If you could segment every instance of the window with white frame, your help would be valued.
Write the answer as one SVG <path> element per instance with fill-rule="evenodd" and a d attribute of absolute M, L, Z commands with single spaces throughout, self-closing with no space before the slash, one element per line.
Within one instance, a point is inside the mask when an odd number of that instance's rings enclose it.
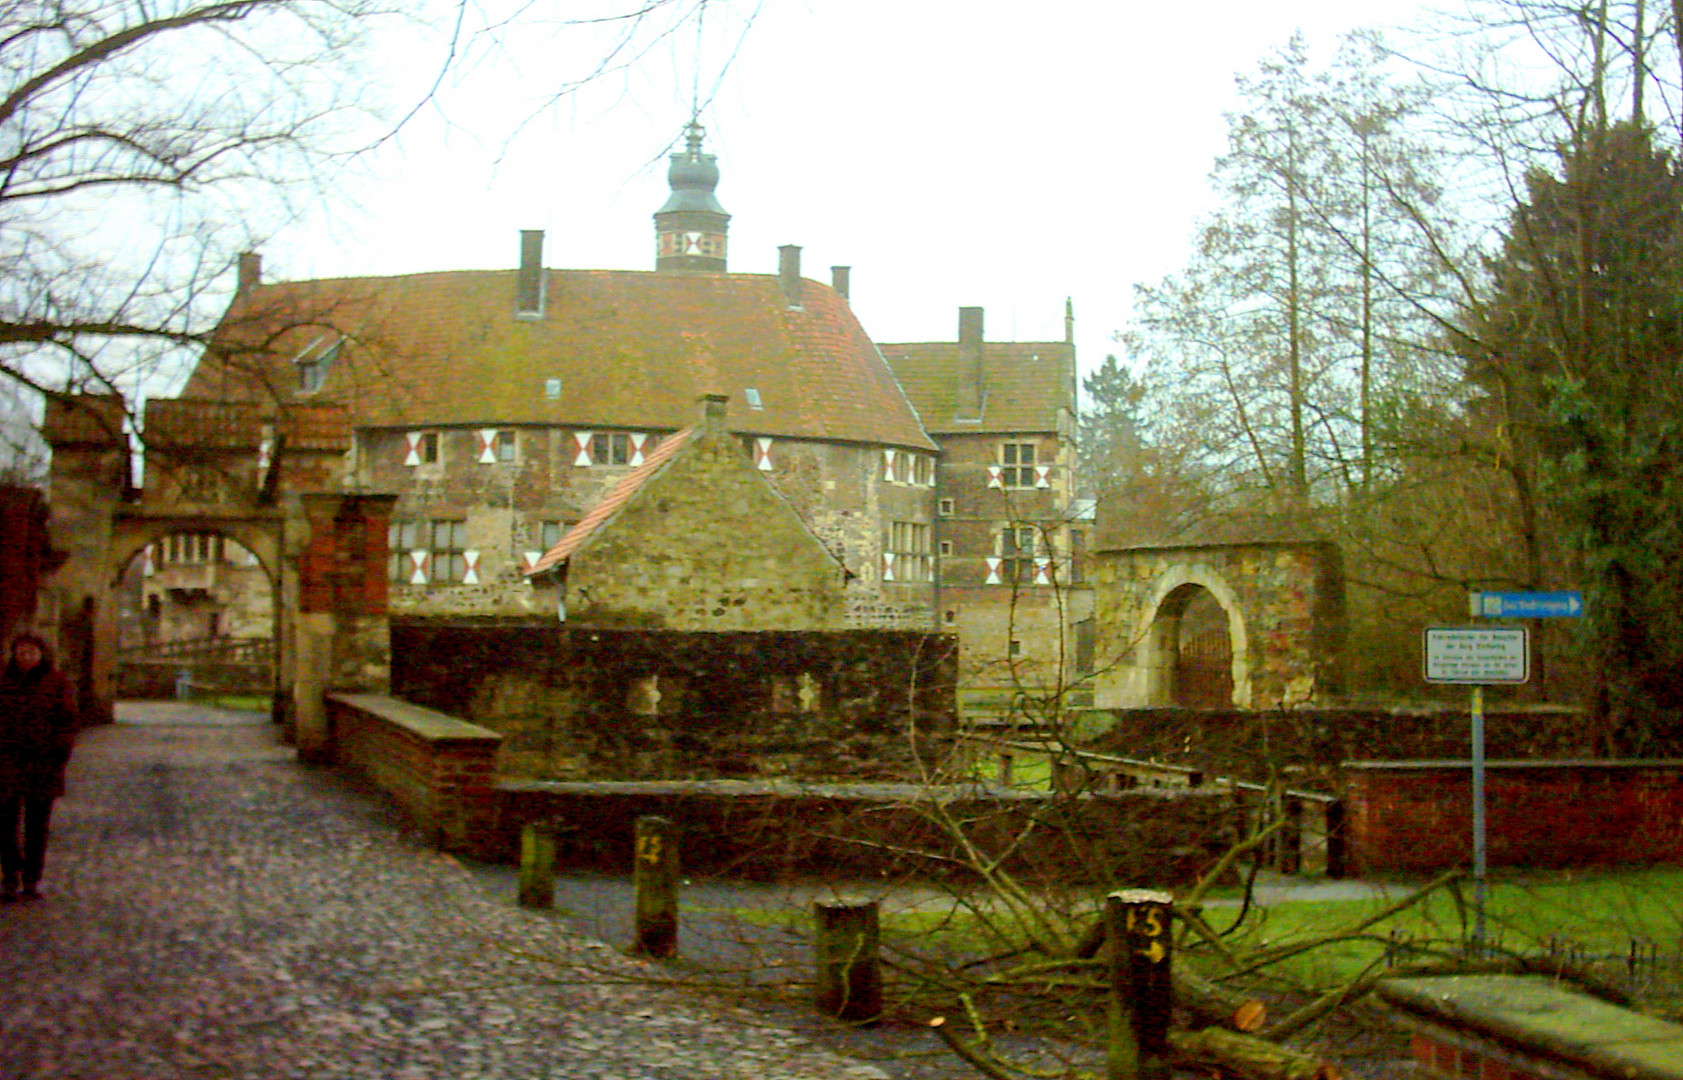
<path fill-rule="evenodd" d="M 914 455 L 913 470 L 913 483 L 919 486 L 934 486 L 934 470 L 935 460 L 932 456 L 924 455 Z"/>
<path fill-rule="evenodd" d="M 1032 488 L 1036 486 L 1035 466 L 1036 462 L 1036 444 L 1032 442 L 1004 442 L 1000 446 L 1001 483 L 1004 488 Z"/>
<path fill-rule="evenodd" d="M 599 432 L 592 435 L 590 456 L 593 465 L 625 465 L 630 462 L 632 455 L 632 446 L 630 436 L 626 433 L 607 433 Z"/>
<path fill-rule="evenodd" d="M 897 582 L 927 582 L 932 580 L 932 564 L 929 525 L 922 523 L 897 521 L 891 523 L 889 551 L 892 555 L 893 577 Z"/>
<path fill-rule="evenodd" d="M 415 521 L 394 521 L 390 523 L 388 531 L 388 576 L 391 583 L 406 584 L 410 582 L 413 570 L 409 553 L 422 547 L 422 523 Z"/>
<path fill-rule="evenodd" d="M 466 574 L 466 562 L 464 552 L 467 546 L 466 522 L 462 520 L 435 520 L 431 522 L 429 580 L 440 583 L 461 583 Z"/>
<path fill-rule="evenodd" d="M 1038 529 L 1032 525 L 1019 525 L 1013 524 L 1001 529 L 998 540 L 998 553 L 1001 559 L 1000 578 L 1002 583 L 1032 584 L 1035 574 L 1035 558 L 1038 546 Z"/>
<path fill-rule="evenodd" d="M 503 429 L 497 431 L 493 439 L 493 454 L 497 462 L 513 462 L 516 457 L 516 433 L 512 430 Z"/>

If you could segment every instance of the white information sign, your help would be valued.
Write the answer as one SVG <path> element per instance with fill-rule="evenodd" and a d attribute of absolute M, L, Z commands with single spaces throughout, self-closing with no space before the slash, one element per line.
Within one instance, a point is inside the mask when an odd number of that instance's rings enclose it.
<path fill-rule="evenodd" d="M 1424 673 L 1426 682 L 1476 685 L 1525 683 L 1528 679 L 1528 630 L 1523 627 L 1435 627 L 1424 630 Z"/>

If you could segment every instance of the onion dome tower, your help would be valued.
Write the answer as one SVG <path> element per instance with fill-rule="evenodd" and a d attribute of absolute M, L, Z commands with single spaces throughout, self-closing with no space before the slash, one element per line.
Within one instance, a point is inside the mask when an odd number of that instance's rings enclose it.
<path fill-rule="evenodd" d="M 729 216 L 713 194 L 720 177 L 715 155 L 701 153 L 703 127 L 693 120 L 687 127 L 687 150 L 672 155 L 668 176 L 671 193 L 667 201 L 654 215 L 657 237 L 656 271 L 698 270 L 722 272 L 726 269 L 726 247 Z"/>

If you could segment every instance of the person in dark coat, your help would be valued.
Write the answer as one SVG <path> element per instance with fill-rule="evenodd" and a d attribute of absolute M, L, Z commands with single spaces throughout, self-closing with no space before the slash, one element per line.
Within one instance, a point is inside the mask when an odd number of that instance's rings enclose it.
<path fill-rule="evenodd" d="M 63 793 L 65 772 L 76 734 L 76 720 L 68 680 L 54 666 L 50 649 L 41 637 L 25 633 L 12 640 L 9 662 L 0 676 L 0 902 L 38 898 L 53 802 Z"/>

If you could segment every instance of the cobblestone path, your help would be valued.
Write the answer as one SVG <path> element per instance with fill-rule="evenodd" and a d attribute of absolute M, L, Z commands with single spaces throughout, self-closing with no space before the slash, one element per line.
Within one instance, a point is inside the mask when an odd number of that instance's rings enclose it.
<path fill-rule="evenodd" d="M 883 1070 L 824 1050 L 750 1010 L 650 985 L 639 976 L 659 972 L 542 916 L 496 901 L 460 864 L 425 847 L 389 810 L 333 774 L 301 769 L 264 722 L 189 706 L 125 704 L 118 724 L 84 732 L 71 766 L 68 795 L 58 803 L 42 901 L 0 907 L 0 1080 L 547 1080 L 704 1080 L 708 1078 L 884 1080 Z"/>

